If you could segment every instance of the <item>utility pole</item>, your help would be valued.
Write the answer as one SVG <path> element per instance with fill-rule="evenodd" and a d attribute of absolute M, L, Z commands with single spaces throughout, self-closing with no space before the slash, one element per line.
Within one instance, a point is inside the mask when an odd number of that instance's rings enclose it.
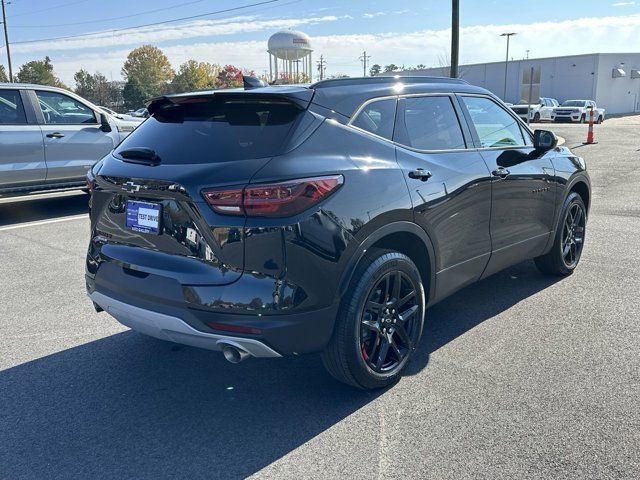
<path fill-rule="evenodd" d="M 367 55 L 366 51 L 363 51 L 363 55 L 359 57 L 363 64 L 363 76 L 366 77 L 367 75 L 367 64 L 368 60 L 372 57 L 369 55 Z"/>
<path fill-rule="evenodd" d="M 7 53 L 8 65 L 9 77 L 9 81 L 13 83 L 12 62 L 11 64 L 10 48 L 8 36 L 8 30 L 7 26 L 6 15 L 5 0 L 1 0 L 2 6 L 3 23 L 4 31 L 5 42 Z"/>
<path fill-rule="evenodd" d="M 459 60 L 459 0 L 452 0 L 452 28 L 451 41 L 450 78 L 457 78 L 459 75 L 459 66 L 458 68 Z"/>
<path fill-rule="evenodd" d="M 508 72 L 509 50 L 510 37 L 517 34 L 516 32 L 509 32 L 507 33 L 501 33 L 503 34 L 499 35 L 507 38 L 506 52 L 505 64 L 504 87 L 504 91 L 502 100 L 506 102 L 507 82 Z"/>
<path fill-rule="evenodd" d="M 322 81 L 324 77 L 324 73 L 326 70 L 326 62 L 321 54 L 320 59 L 317 63 L 317 66 L 320 78 L 320 81 Z"/>

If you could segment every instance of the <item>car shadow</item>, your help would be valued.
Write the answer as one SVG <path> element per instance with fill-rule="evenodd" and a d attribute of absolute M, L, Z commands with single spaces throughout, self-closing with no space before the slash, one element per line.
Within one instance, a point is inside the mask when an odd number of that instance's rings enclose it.
<path fill-rule="evenodd" d="M 88 213 L 88 206 L 89 196 L 80 190 L 75 191 L 58 194 L 39 194 L 16 197 L 0 197 L 0 227 L 29 222 L 46 220 Z"/>
<path fill-rule="evenodd" d="M 450 297 L 428 309 L 421 341 L 413 360 L 406 371 L 408 375 L 419 373 L 428 363 L 429 355 L 483 322 L 497 315 L 530 296 L 545 289 L 561 280 L 561 277 L 540 274 L 533 261 L 525 261 L 465 288 Z"/>
<path fill-rule="evenodd" d="M 170 344 L 127 331 L 38 359 L 0 372 L 0 464 L 6 476 L 12 478 L 161 478 L 174 477 L 243 478 L 270 464 L 331 427 L 376 398 L 381 392 L 362 392 L 337 383 L 326 374 L 317 355 L 270 360 L 253 359 L 238 365 L 229 365 L 219 353 Z M 430 309 L 422 343 L 408 374 L 415 374 L 428 364 L 429 354 L 522 299 L 551 285 L 556 279 L 539 275 L 529 261 L 468 288 Z"/>

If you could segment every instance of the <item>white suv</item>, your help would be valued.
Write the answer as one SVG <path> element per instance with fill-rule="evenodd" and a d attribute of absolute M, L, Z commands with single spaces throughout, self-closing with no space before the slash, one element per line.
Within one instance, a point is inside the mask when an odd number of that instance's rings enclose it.
<path fill-rule="evenodd" d="M 559 103 L 556 99 L 541 97 L 537 103 L 530 106 L 525 103 L 521 103 L 516 105 L 511 106 L 511 109 L 522 119 L 526 122 L 528 112 L 529 121 L 533 122 L 537 122 L 545 120 L 548 121 L 552 121 L 552 114 L 555 107 L 559 106 Z"/>
<path fill-rule="evenodd" d="M 554 109 L 552 117 L 552 120 L 558 122 L 564 121 L 584 123 L 589 121 L 591 108 L 593 109 L 594 121 L 596 123 L 601 123 L 604 121 L 605 113 L 605 109 L 597 107 L 596 102 L 591 100 L 566 100 L 562 105 Z"/>

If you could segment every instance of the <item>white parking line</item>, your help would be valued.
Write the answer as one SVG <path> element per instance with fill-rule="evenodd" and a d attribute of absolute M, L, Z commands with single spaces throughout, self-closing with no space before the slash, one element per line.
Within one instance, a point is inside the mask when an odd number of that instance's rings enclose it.
<path fill-rule="evenodd" d="M 4 231 L 34 226 L 56 223 L 75 220 L 86 218 L 88 218 L 88 214 L 80 214 L 82 215 L 77 215 L 60 218 L 39 221 L 27 222 L 19 224 L 0 227 L 0 231 Z"/>
<path fill-rule="evenodd" d="M 9 203 L 13 203 L 29 201 L 38 200 L 49 198 L 62 198 L 72 196 L 79 196 L 83 195 L 89 197 L 81 190 L 65 190 L 63 191 L 58 191 L 39 193 L 34 193 L 26 195 L 18 196 L 0 196 L 0 204 Z"/>

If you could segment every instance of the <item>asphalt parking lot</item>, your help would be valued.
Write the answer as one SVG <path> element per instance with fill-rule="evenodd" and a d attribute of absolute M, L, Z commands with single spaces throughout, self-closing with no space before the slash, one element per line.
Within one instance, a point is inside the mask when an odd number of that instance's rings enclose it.
<path fill-rule="evenodd" d="M 390 390 L 376 393 L 357 392 L 330 379 L 316 356 L 270 360 L 251 359 L 239 365 L 228 364 L 219 353 L 172 345 L 128 331 L 107 315 L 95 313 L 85 295 L 83 272 L 88 230 L 85 194 L 75 192 L 18 199 L 0 199 L 0 334 L 0 478 L 238 478 L 254 475 L 258 478 L 640 478 L 640 120 L 640 116 L 611 119 L 596 127 L 597 145 L 583 146 L 587 125 L 550 125 L 588 164 L 593 183 L 593 196 L 582 263 L 574 275 L 562 280 L 541 275 L 529 261 L 465 289 L 429 310 L 423 341 L 407 376 Z"/>

